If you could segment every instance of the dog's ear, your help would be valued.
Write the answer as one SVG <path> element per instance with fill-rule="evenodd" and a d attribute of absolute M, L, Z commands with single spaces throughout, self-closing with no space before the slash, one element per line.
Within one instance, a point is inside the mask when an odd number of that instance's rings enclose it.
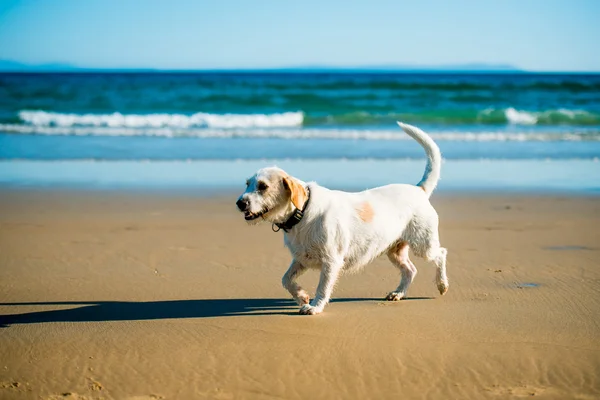
<path fill-rule="evenodd" d="M 294 178 L 286 175 L 283 179 L 283 184 L 286 189 L 290 191 L 290 198 L 292 202 L 296 208 L 301 210 L 308 198 L 307 192 L 305 188 Z"/>

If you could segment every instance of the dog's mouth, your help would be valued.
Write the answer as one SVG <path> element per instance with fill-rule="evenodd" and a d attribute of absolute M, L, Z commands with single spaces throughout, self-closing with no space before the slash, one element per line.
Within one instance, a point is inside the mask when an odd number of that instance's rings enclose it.
<path fill-rule="evenodd" d="M 261 217 L 269 211 L 266 208 L 256 213 L 253 213 L 249 211 L 244 211 L 244 217 L 246 221 L 249 221 L 254 220 L 260 217 Z"/>

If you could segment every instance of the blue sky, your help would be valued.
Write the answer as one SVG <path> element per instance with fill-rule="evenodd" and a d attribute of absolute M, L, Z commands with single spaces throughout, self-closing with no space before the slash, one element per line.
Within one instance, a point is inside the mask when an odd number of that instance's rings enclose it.
<path fill-rule="evenodd" d="M 600 71 L 600 0 L 488 0 L 420 1 L 382 0 L 359 1 L 345 0 L 297 1 L 267 0 L 27 0 L 0 0 L 0 58 L 30 63 L 64 62 L 86 67 L 190 69 L 199 68 L 255 68 L 312 65 L 356 66 L 390 64 L 417 65 L 441 65 L 477 62 L 511 64 L 528 70 L 551 71 Z"/>

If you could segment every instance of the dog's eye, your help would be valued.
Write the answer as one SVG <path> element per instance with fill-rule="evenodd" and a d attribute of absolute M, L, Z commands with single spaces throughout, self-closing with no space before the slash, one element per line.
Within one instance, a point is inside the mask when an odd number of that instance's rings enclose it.
<path fill-rule="evenodd" d="M 268 189 L 268 185 L 265 183 L 261 181 L 262 182 L 258 182 L 257 187 L 258 190 L 260 191 L 264 191 Z"/>

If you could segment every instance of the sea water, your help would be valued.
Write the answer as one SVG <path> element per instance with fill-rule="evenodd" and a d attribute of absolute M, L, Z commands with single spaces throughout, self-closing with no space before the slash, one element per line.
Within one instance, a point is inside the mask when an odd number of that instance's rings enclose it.
<path fill-rule="evenodd" d="M 137 186 L 166 187 L 236 187 L 259 166 L 277 164 L 306 180 L 315 180 L 331 186 L 358 189 L 393 182 L 418 182 L 425 164 L 424 151 L 394 124 L 398 120 L 422 127 L 438 142 L 445 160 L 439 190 L 560 190 L 594 192 L 600 187 L 598 159 L 600 155 L 600 74 L 368 73 L 165 72 L 161 73 L 94 73 L 0 74 L 0 185 L 120 187 Z"/>

